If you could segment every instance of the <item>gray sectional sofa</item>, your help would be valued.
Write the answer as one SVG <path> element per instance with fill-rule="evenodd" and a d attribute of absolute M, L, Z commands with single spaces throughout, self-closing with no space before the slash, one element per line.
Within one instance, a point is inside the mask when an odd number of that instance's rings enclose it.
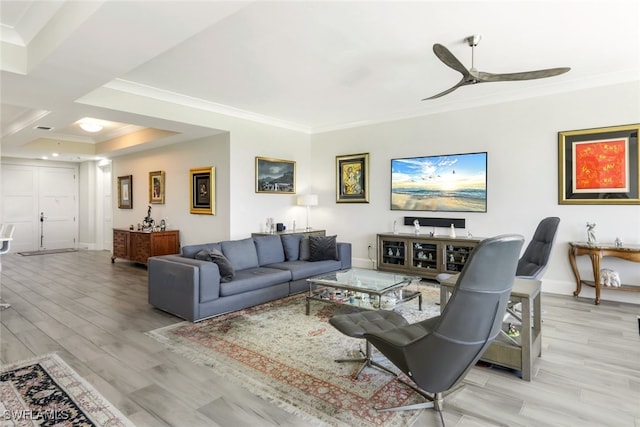
<path fill-rule="evenodd" d="M 157 308 L 193 322 L 256 305 L 308 290 L 307 278 L 329 272 L 351 268 L 351 243 L 336 242 L 336 236 L 316 237 L 305 237 L 301 234 L 287 234 L 256 237 L 183 247 L 181 255 L 169 255 L 150 257 L 148 263 L 148 281 L 149 303 Z"/>

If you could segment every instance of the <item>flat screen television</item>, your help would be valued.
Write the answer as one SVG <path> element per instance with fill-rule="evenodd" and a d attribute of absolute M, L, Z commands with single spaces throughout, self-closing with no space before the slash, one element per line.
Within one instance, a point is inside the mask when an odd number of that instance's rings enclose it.
<path fill-rule="evenodd" d="M 451 212 L 487 212 L 487 152 L 471 153 L 391 159 L 391 210 Z"/>

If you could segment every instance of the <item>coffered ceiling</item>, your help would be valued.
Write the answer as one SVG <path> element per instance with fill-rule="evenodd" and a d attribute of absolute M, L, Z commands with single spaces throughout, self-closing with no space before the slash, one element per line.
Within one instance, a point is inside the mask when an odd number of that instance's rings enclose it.
<path fill-rule="evenodd" d="M 223 130 L 164 120 L 149 114 L 129 114 L 127 106 L 115 107 L 100 88 L 141 94 L 175 107 L 184 105 L 312 133 L 369 123 L 499 103 L 505 101 L 640 80 L 640 5 L 636 0 L 474 1 L 179 1 L 53 1 L 0 1 L 1 155 L 36 158 L 58 152 L 60 160 L 77 161 L 106 157 L 212 135 Z M 461 75 L 440 62 L 432 52 L 433 43 L 442 43 L 469 68 L 471 64 L 471 50 L 463 38 L 478 33 L 483 37 L 475 52 L 475 67 L 486 72 L 515 72 L 557 67 L 571 67 L 570 73 L 547 79 L 466 86 L 433 101 L 419 101 L 453 86 Z M 109 125 L 94 135 L 78 129 L 76 121 L 91 116 Z"/>

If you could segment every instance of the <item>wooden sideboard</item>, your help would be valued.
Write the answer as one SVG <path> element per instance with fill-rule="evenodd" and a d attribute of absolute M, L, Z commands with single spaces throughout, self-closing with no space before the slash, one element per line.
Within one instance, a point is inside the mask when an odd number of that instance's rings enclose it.
<path fill-rule="evenodd" d="M 440 273 L 448 273 L 455 274 L 461 272 L 464 265 L 474 247 L 483 239 L 479 238 L 455 238 L 447 236 L 437 236 L 406 234 L 390 234 L 377 234 L 377 269 L 383 271 L 396 272 L 416 275 L 427 278 L 433 279 Z"/>
<path fill-rule="evenodd" d="M 603 243 L 569 242 L 569 259 L 574 276 L 576 280 L 576 289 L 573 294 L 578 297 L 584 284 L 595 288 L 595 305 L 599 304 L 601 291 L 603 287 L 600 283 L 600 276 L 601 262 L 603 257 L 614 257 L 634 262 L 640 262 L 640 245 L 629 245 L 617 246 L 613 243 Z M 576 256 L 587 255 L 591 258 L 594 281 L 582 280 L 576 262 Z M 605 287 L 603 289 L 623 291 L 640 292 L 640 286 L 624 284 L 619 287 Z"/>
<path fill-rule="evenodd" d="M 149 257 L 162 255 L 177 254 L 180 252 L 179 230 L 151 231 L 137 231 L 125 229 L 117 229 L 113 228 L 113 254 L 111 258 L 112 263 L 118 258 L 124 259 L 146 265 Z"/>

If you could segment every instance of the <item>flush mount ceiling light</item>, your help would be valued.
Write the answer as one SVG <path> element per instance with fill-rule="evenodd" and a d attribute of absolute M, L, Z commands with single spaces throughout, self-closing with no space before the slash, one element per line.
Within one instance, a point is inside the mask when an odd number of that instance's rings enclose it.
<path fill-rule="evenodd" d="M 88 118 L 84 118 L 77 122 L 80 128 L 87 132 L 94 133 L 101 131 L 103 128 L 102 124 L 97 120 L 96 119 Z"/>

